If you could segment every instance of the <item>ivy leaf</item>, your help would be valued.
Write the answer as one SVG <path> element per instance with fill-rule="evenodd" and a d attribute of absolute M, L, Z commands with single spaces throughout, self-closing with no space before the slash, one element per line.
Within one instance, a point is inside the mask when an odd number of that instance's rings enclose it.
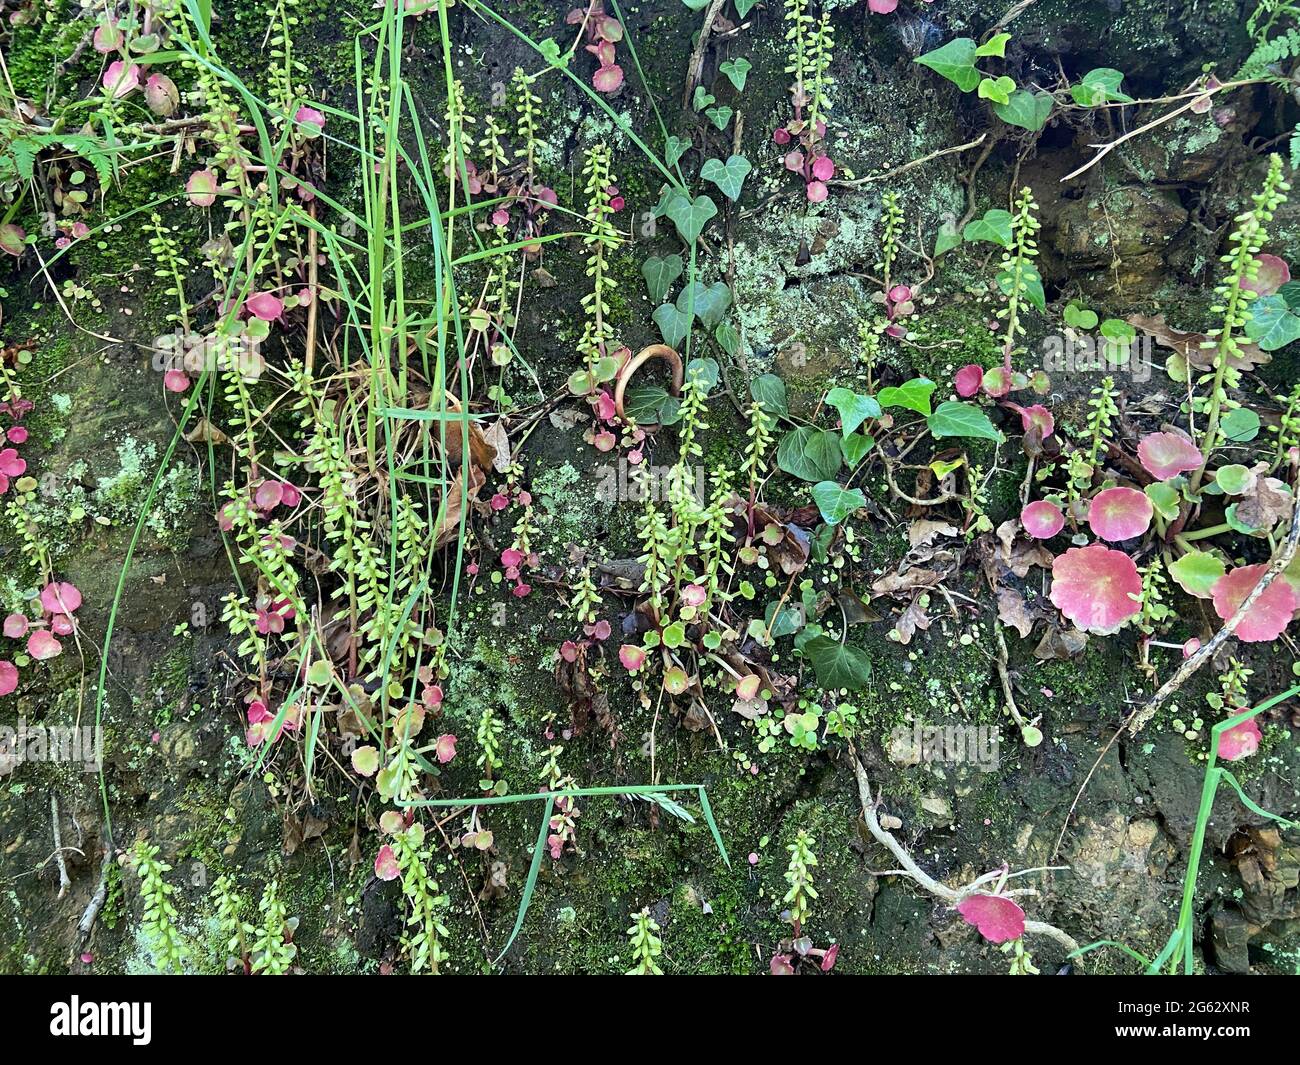
<path fill-rule="evenodd" d="M 693 109 L 698 112 L 715 103 L 717 98 L 705 90 L 703 86 L 697 85 L 694 91 L 692 102 Z"/>
<path fill-rule="evenodd" d="M 721 63 L 719 69 L 727 77 L 738 92 L 743 92 L 748 74 L 753 67 L 749 60 L 743 57 Z"/>
<path fill-rule="evenodd" d="M 1012 216 L 1009 211 L 1002 209 L 989 209 L 983 217 L 969 222 L 962 232 L 962 237 L 968 242 L 983 241 L 1010 248 L 1013 239 Z"/>
<path fill-rule="evenodd" d="M 758 2 L 758 0 L 734 0 L 736 11 L 738 16 L 743 19 L 747 16 L 749 12 Z"/>
<path fill-rule="evenodd" d="M 984 77 L 978 87 L 977 94 L 979 98 L 988 99 L 998 104 L 1005 104 L 1009 103 L 1011 95 L 1016 89 L 1016 82 L 1008 76 L 1003 75 L 997 78 Z"/>
<path fill-rule="evenodd" d="M 954 437 L 991 439 L 1000 443 L 1004 438 L 1003 434 L 995 428 L 983 410 L 972 404 L 946 400 L 926 420 L 933 436 L 937 438 Z"/>
<path fill-rule="evenodd" d="M 811 493 L 824 521 L 829 525 L 839 524 L 855 511 L 866 505 L 866 499 L 862 491 L 856 488 L 848 489 L 834 481 L 829 480 L 818 483 L 812 488 Z"/>
<path fill-rule="evenodd" d="M 752 399 L 760 404 L 767 413 L 788 418 L 789 411 L 786 386 L 781 378 L 773 374 L 764 374 L 751 381 L 750 392 Z"/>
<path fill-rule="evenodd" d="M 710 393 L 717 385 L 720 373 L 719 363 L 711 357 L 698 357 L 690 360 L 685 369 L 685 379 L 689 381 L 698 376 L 704 386 L 705 394 Z"/>
<path fill-rule="evenodd" d="M 674 349 L 678 348 L 686 336 L 689 328 L 690 318 L 685 312 L 668 303 L 663 303 L 656 308 L 652 315 L 652 319 L 658 327 L 665 344 Z"/>
<path fill-rule="evenodd" d="M 705 114 L 719 131 L 725 130 L 731 119 L 734 113 L 733 109 L 728 106 L 715 106 L 706 109 Z"/>
<path fill-rule="evenodd" d="M 707 328 L 712 328 L 720 323 L 731 303 L 731 293 L 725 282 L 719 281 L 707 286 L 698 280 L 684 288 L 677 298 L 676 303 L 677 309 L 686 315 L 693 302 L 693 313 Z"/>
<path fill-rule="evenodd" d="M 869 657 L 863 650 L 855 646 L 841 643 L 825 636 L 816 636 L 803 644 L 802 653 L 812 663 L 819 686 L 825 689 L 858 689 L 864 687 L 870 679 L 871 669 Z"/>
<path fill-rule="evenodd" d="M 1086 73 L 1079 83 L 1070 88 L 1071 95 L 1077 105 L 1085 107 L 1095 107 L 1109 102 L 1124 103 L 1132 102 L 1133 98 L 1122 92 L 1120 88 L 1124 75 L 1121 71 L 1111 68 L 1096 68 Z"/>
<path fill-rule="evenodd" d="M 684 261 L 680 255 L 674 253 L 664 257 L 650 257 L 642 265 L 642 274 L 646 282 L 650 297 L 652 302 L 658 304 L 664 301 L 673 284 L 681 277 L 684 271 Z"/>
<path fill-rule="evenodd" d="M 1300 338 L 1300 318 L 1289 307 L 1283 294 L 1276 294 L 1256 299 L 1250 306 L 1250 317 L 1245 326 L 1246 335 L 1258 344 L 1261 350 L 1272 351 L 1282 348 Z"/>
<path fill-rule="evenodd" d="M 882 408 L 901 407 L 913 410 L 928 417 L 931 412 L 931 396 L 936 386 L 934 382 L 926 378 L 915 378 L 899 386 L 882 388 L 876 397 Z"/>
<path fill-rule="evenodd" d="M 698 12 L 704 9 L 711 0 L 682 0 L 683 4 L 689 9 L 694 12 Z"/>
<path fill-rule="evenodd" d="M 992 106 L 996 114 L 1006 123 L 1035 132 L 1040 131 L 1046 124 L 1053 108 L 1053 99 L 1050 94 L 1043 92 L 1031 92 L 1022 88 L 1011 95 L 1007 104 L 996 103 Z"/>
<path fill-rule="evenodd" d="M 627 390 L 624 407 L 627 414 L 640 425 L 659 424 L 673 424 L 677 420 L 679 401 L 670 396 L 666 389 L 661 385 L 648 384 L 632 387 Z"/>
<path fill-rule="evenodd" d="M 763 623 L 758 626 L 760 632 L 770 629 L 770 638 L 775 639 L 795 633 L 804 625 L 804 616 L 799 608 L 788 606 L 777 613 L 778 603 L 774 602 L 767 606 Z"/>
<path fill-rule="evenodd" d="M 713 201 L 706 195 L 697 196 L 693 201 L 679 191 L 674 190 L 674 196 L 670 198 L 666 206 L 666 214 L 673 222 L 681 239 L 688 245 L 694 244 L 702 232 L 706 223 L 717 214 L 717 208 Z"/>
<path fill-rule="evenodd" d="M 1300 281 L 1290 281 L 1281 286 L 1276 294 L 1282 296 L 1288 307 L 1293 308 L 1300 307 Z"/>
<path fill-rule="evenodd" d="M 961 244 L 963 240 L 962 232 L 958 230 L 955 222 L 950 221 L 942 224 L 937 231 L 934 250 L 934 257 L 937 258 Z"/>
<path fill-rule="evenodd" d="M 700 175 L 702 179 L 713 182 L 733 202 L 739 198 L 743 182 L 752 169 L 752 165 L 744 155 L 732 155 L 724 162 L 715 158 L 707 159 L 701 167 Z"/>
<path fill-rule="evenodd" d="M 674 135 L 668 135 L 665 141 L 665 159 L 669 167 L 675 166 L 690 146 L 690 142 Z"/>
<path fill-rule="evenodd" d="M 777 452 L 777 465 L 783 471 L 803 480 L 815 482 L 833 479 L 843 464 L 838 435 L 809 427 L 800 427 L 786 433 L 779 442 Z"/>
<path fill-rule="evenodd" d="M 958 38 L 945 45 L 917 58 L 915 62 L 928 67 L 958 86 L 961 91 L 968 92 L 975 90 L 983 77 L 974 65 L 978 50 L 975 40 L 968 38 Z"/>
<path fill-rule="evenodd" d="M 722 322 L 716 328 L 714 332 L 714 338 L 725 353 L 733 358 L 738 355 L 740 348 L 740 336 L 736 329 L 728 323 Z"/>
<path fill-rule="evenodd" d="M 1000 33 L 976 49 L 974 53 L 976 57 L 990 57 L 1005 58 L 1005 47 L 1011 38 L 1011 33 Z"/>
<path fill-rule="evenodd" d="M 846 439 L 868 418 L 879 418 L 882 412 L 880 404 L 874 397 L 858 394 L 844 387 L 836 387 L 827 394 L 826 401 L 840 413 L 842 423 L 841 430 Z"/>
<path fill-rule="evenodd" d="M 845 462 L 850 469 L 856 468 L 875 443 L 874 438 L 866 434 L 855 434 L 841 439 L 841 447 Z"/>

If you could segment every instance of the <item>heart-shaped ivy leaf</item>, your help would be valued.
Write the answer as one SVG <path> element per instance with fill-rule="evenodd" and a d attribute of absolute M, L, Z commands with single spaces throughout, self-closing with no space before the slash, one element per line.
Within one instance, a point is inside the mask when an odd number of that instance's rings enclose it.
<path fill-rule="evenodd" d="M 697 85 L 694 91 L 692 102 L 693 107 L 696 112 L 700 111 L 716 102 L 716 98 L 701 86 Z"/>
<path fill-rule="evenodd" d="M 948 401 L 941 404 L 926 420 L 933 436 L 937 438 L 954 437 L 991 439 L 1000 442 L 1004 439 L 1003 434 L 995 428 L 983 410 L 972 404 L 953 401 Z"/>
<path fill-rule="evenodd" d="M 678 348 L 686 337 L 690 321 L 689 316 L 683 311 L 671 304 L 663 303 L 656 308 L 652 315 L 652 319 L 658 327 L 665 344 L 672 348 Z"/>
<path fill-rule="evenodd" d="M 707 328 L 712 328 L 720 323 L 731 303 L 731 293 L 725 282 L 719 281 L 707 286 L 698 280 L 684 288 L 677 298 L 676 303 L 677 309 L 687 315 L 692 308 L 695 315 Z"/>
<path fill-rule="evenodd" d="M 931 412 L 931 396 L 936 386 L 934 382 L 926 378 L 915 378 L 899 386 L 882 388 L 878 394 L 877 399 L 882 408 L 901 407 L 913 410 L 928 417 Z"/>
<path fill-rule="evenodd" d="M 800 652 L 812 663 L 820 688 L 832 690 L 842 689 L 860 689 L 868 683 L 871 673 L 870 659 L 861 648 L 819 635 L 805 642 Z"/>
<path fill-rule="evenodd" d="M 984 77 L 979 84 L 977 94 L 980 99 L 988 99 L 998 104 L 1005 104 L 1009 103 L 1011 95 L 1016 89 L 1016 82 L 1008 76 L 1003 75 L 997 78 Z"/>
<path fill-rule="evenodd" d="M 786 386 L 781 378 L 773 374 L 764 374 L 754 379 L 750 386 L 750 393 L 753 400 L 759 403 L 767 413 L 783 417 L 788 416 L 789 411 Z"/>
<path fill-rule="evenodd" d="M 679 191 L 673 189 L 673 195 L 666 205 L 667 216 L 672 220 L 681 239 L 688 245 L 695 243 L 708 221 L 717 214 L 717 207 L 707 195 L 696 196 L 693 201 Z"/>
<path fill-rule="evenodd" d="M 880 404 L 874 397 L 858 394 L 847 388 L 836 387 L 827 394 L 826 401 L 840 413 L 842 435 L 847 439 L 867 418 L 879 418 L 882 412 Z"/>
<path fill-rule="evenodd" d="M 968 223 L 962 232 L 963 237 L 967 242 L 983 241 L 1010 248 L 1013 238 L 1011 213 L 1004 209 L 989 209 L 983 216 Z"/>
<path fill-rule="evenodd" d="M 1284 296 L 1277 294 L 1256 299 L 1250 306 L 1250 318 L 1246 324 L 1246 334 L 1264 351 L 1273 351 L 1282 348 L 1300 338 L 1300 318 L 1288 305 Z"/>
<path fill-rule="evenodd" d="M 1046 125 L 1053 108 L 1053 97 L 1045 92 L 1033 92 L 1021 89 L 1013 93 L 1006 103 L 994 103 L 993 108 L 996 114 L 1006 123 L 1035 132 L 1040 131 Z"/>
<path fill-rule="evenodd" d="M 727 77 L 738 92 L 743 92 L 748 74 L 752 68 L 750 61 L 742 57 L 720 63 L 719 69 Z"/>
<path fill-rule="evenodd" d="M 715 158 L 706 160 L 701 168 L 700 175 L 702 179 L 713 182 L 733 202 L 739 198 L 744 180 L 752 170 L 752 166 L 748 159 L 741 155 L 732 155 L 724 162 Z"/>
<path fill-rule="evenodd" d="M 734 112 L 732 108 L 728 106 L 707 107 L 705 114 L 719 131 L 724 130 L 730 122 Z"/>
<path fill-rule="evenodd" d="M 681 277 L 684 271 L 684 262 L 680 255 L 674 253 L 664 257 L 650 257 L 642 264 L 642 272 L 652 302 L 658 304 L 664 301 L 673 284 Z"/>
<path fill-rule="evenodd" d="M 1132 102 L 1132 97 L 1122 92 L 1120 88 L 1124 75 L 1121 71 L 1111 68 L 1096 68 L 1086 73 L 1079 83 L 1070 88 L 1071 95 L 1077 105 L 1085 107 L 1093 107 L 1108 103 L 1125 103 Z"/>
<path fill-rule="evenodd" d="M 974 66 L 978 48 L 975 41 L 970 38 L 958 38 L 945 45 L 917 58 L 915 62 L 928 67 L 955 84 L 964 92 L 969 92 L 977 88 L 983 75 Z"/>
<path fill-rule="evenodd" d="M 865 496 L 859 488 L 848 489 L 836 482 L 827 480 L 819 483 L 812 488 L 811 493 L 824 521 L 830 525 L 839 524 L 855 511 L 866 504 Z"/>
<path fill-rule="evenodd" d="M 842 464 L 842 454 L 837 434 L 804 426 L 795 429 L 783 435 L 777 448 L 777 465 L 783 471 L 803 480 L 814 482 L 834 479 Z"/>
<path fill-rule="evenodd" d="M 855 469 L 870 450 L 874 444 L 874 438 L 866 434 L 854 434 L 841 440 L 841 447 L 846 465 L 851 469 Z"/>
<path fill-rule="evenodd" d="M 665 159 L 669 167 L 676 166 L 683 154 L 691 147 L 690 142 L 674 135 L 668 135 L 665 141 Z"/>

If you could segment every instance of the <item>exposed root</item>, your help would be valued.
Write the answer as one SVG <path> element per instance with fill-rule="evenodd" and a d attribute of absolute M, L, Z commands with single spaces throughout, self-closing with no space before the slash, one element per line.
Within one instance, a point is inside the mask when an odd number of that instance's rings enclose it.
<path fill-rule="evenodd" d="M 851 753 L 864 820 L 872 836 L 890 851 L 899 864 L 901 873 L 911 878 L 927 892 L 954 906 L 971 895 L 979 892 L 980 887 L 989 881 L 1007 876 L 1022 876 L 1028 873 L 1050 870 L 1026 870 L 1007 875 L 1001 870 L 985 874 L 969 884 L 957 889 L 951 888 L 933 878 L 918 865 L 900 841 L 880 824 L 877 807 L 866 771 L 855 752 Z M 1079 944 L 1066 932 L 1048 923 L 1025 920 L 1025 933 L 1053 939 L 1071 954 L 1079 949 Z M 1037 894 L 1032 889 L 1003 894 Z"/>

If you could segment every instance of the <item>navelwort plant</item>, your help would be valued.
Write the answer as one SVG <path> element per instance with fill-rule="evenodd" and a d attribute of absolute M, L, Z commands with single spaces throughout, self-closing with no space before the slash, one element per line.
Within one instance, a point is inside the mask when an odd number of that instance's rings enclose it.
<path fill-rule="evenodd" d="M 663 971 L 656 960 L 662 955 L 662 942 L 658 934 L 660 927 L 650 914 L 648 907 L 633 915 L 633 924 L 626 930 L 635 964 L 625 975 L 663 975 Z"/>
<path fill-rule="evenodd" d="M 1244 287 L 1258 276 L 1258 255 L 1267 236 L 1266 227 L 1277 209 L 1285 200 L 1290 187 L 1283 179 L 1281 156 L 1272 154 L 1263 186 L 1252 198 L 1252 207 L 1237 218 L 1237 225 L 1229 239 L 1230 251 L 1221 260 L 1227 267 L 1226 275 L 1216 288 L 1217 301 L 1210 309 L 1211 313 L 1222 316 L 1220 324 L 1209 333 L 1203 347 L 1214 352 L 1212 372 L 1199 379 L 1198 384 L 1209 385 L 1209 395 L 1196 398 L 1193 409 L 1206 413 L 1206 424 L 1199 443 L 1204 460 L 1192 477 L 1188 490 L 1194 494 L 1199 488 L 1214 452 L 1223 442 L 1221 423 L 1223 413 L 1237 404 L 1228 393 L 1240 385 L 1240 370 L 1233 364 L 1241 355 L 1240 333 L 1250 322 L 1249 306 L 1255 294 Z"/>
<path fill-rule="evenodd" d="M 173 901 L 175 887 L 164 878 L 173 868 L 159 858 L 160 848 L 141 839 L 135 845 L 127 857 L 140 879 L 140 893 L 143 903 L 140 932 L 153 955 L 154 962 L 162 972 L 180 971 L 189 953 L 178 927 L 179 913 Z"/>

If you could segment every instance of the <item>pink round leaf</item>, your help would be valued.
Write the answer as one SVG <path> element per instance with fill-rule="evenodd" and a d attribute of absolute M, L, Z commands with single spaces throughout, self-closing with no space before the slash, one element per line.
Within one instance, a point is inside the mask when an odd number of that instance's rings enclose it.
<path fill-rule="evenodd" d="M 1100 635 L 1108 635 L 1115 632 L 1140 610 L 1141 578 L 1132 559 L 1122 552 L 1095 544 L 1082 548 L 1071 548 L 1054 560 L 1050 599 L 1063 615 L 1081 629 Z"/>
<path fill-rule="evenodd" d="M 0 696 L 8 695 L 17 688 L 19 676 L 16 666 L 7 660 L 0 660 Z"/>
<path fill-rule="evenodd" d="M 218 189 L 218 178 L 216 173 L 209 169 L 194 171 L 188 179 L 185 187 L 188 200 L 193 206 L 202 207 L 209 207 L 215 202 Z"/>
<path fill-rule="evenodd" d="M 191 382 L 186 372 L 180 369 L 169 369 L 164 372 L 163 383 L 166 390 L 173 393 L 182 393 L 188 390 Z"/>
<path fill-rule="evenodd" d="M 0 451 L 0 473 L 8 477 L 19 477 L 25 472 L 27 465 L 15 448 L 6 448 Z"/>
<path fill-rule="evenodd" d="M 314 138 L 320 135 L 323 130 L 326 120 L 325 115 L 318 110 L 305 105 L 298 108 L 294 116 L 294 120 L 297 125 L 299 133 L 308 138 Z"/>
<path fill-rule="evenodd" d="M 381 881 L 392 881 L 400 875 L 400 867 L 395 853 L 391 845 L 385 844 L 379 850 L 374 864 L 375 874 Z"/>
<path fill-rule="evenodd" d="M 643 648 L 628 644 L 623 644 L 619 650 L 619 658 L 622 665 L 630 672 L 636 672 L 644 666 L 647 656 Z"/>
<path fill-rule="evenodd" d="M 13 639 L 19 639 L 27 633 L 29 626 L 29 620 L 24 614 L 16 613 L 6 616 L 3 625 L 3 636 Z"/>
<path fill-rule="evenodd" d="M 108 18 L 97 26 L 93 36 L 93 49 L 100 54 L 109 54 L 118 50 L 124 42 L 124 34 L 113 19 Z"/>
<path fill-rule="evenodd" d="M 1020 906 L 1011 899 L 996 895 L 976 894 L 963 899 L 957 906 L 958 911 L 968 924 L 975 926 L 981 935 L 991 943 L 999 944 L 1016 940 L 1023 936 L 1025 929 L 1025 915 Z"/>
<path fill-rule="evenodd" d="M 1291 585 L 1284 580 L 1274 580 L 1252 605 L 1234 631 L 1234 635 L 1245 643 L 1275 641 L 1287 627 L 1297 607 L 1297 595 Z M 1267 570 L 1266 563 L 1233 569 L 1217 581 L 1211 591 L 1216 614 L 1225 621 L 1233 616 Z"/>
<path fill-rule="evenodd" d="M 894 12 L 898 5 L 898 0 L 868 0 L 868 7 L 871 12 L 879 14 L 888 14 Z"/>
<path fill-rule="evenodd" d="M 1277 256 L 1269 254 L 1256 255 L 1257 275 L 1253 280 L 1249 279 L 1242 280 L 1241 289 L 1255 293 L 1259 296 L 1266 296 L 1274 294 L 1292 278 L 1288 264 Z"/>
<path fill-rule="evenodd" d="M 265 321 L 277 320 L 282 316 L 284 309 L 283 301 L 270 292 L 259 292 L 250 296 L 245 305 L 249 313 L 258 318 Z"/>
<path fill-rule="evenodd" d="M 62 653 L 62 646 L 56 638 L 48 631 L 44 629 L 39 629 L 32 632 L 27 641 L 27 653 L 34 659 L 41 661 L 47 660 L 57 656 Z"/>
<path fill-rule="evenodd" d="M 954 377 L 954 386 L 958 395 L 963 398 L 968 398 L 973 396 L 980 390 L 983 380 L 984 371 L 983 367 L 977 364 L 968 364 L 957 371 Z"/>
<path fill-rule="evenodd" d="M 808 201 L 814 203 L 819 203 L 825 201 L 828 196 L 828 188 L 822 181 L 814 180 L 807 184 L 806 193 Z"/>
<path fill-rule="evenodd" d="M 1256 753 L 1263 736 L 1255 719 L 1251 718 L 1223 732 L 1220 736 L 1217 749 L 1217 756 L 1226 761 L 1236 761 Z"/>
<path fill-rule="evenodd" d="M 1022 430 L 1027 433 L 1034 428 L 1038 428 L 1043 439 L 1051 436 L 1054 430 L 1054 418 L 1051 412 L 1041 404 L 1037 404 L 1027 407 L 1023 407 L 1017 404 L 1007 404 L 1020 414 L 1022 421 Z"/>
<path fill-rule="evenodd" d="M 40 595 L 40 601 L 43 607 L 47 612 L 69 614 L 74 613 L 82 603 L 82 596 L 78 589 L 69 582 L 51 582 L 45 586 Z"/>
<path fill-rule="evenodd" d="M 127 65 L 123 60 L 117 60 L 110 64 L 103 75 L 102 84 L 106 92 L 110 93 L 115 98 L 122 98 L 140 86 L 140 67 L 135 64 Z"/>
<path fill-rule="evenodd" d="M 440 764 L 446 764 L 454 758 L 456 752 L 457 736 L 450 734 L 443 734 L 438 737 L 435 748 L 437 760 Z"/>
<path fill-rule="evenodd" d="M 614 92 L 623 84 L 624 74 L 619 64 L 613 63 L 600 67 L 595 73 L 592 80 L 593 86 L 598 92 L 609 94 Z"/>
<path fill-rule="evenodd" d="M 1035 539 L 1050 539 L 1061 531 L 1065 523 L 1064 515 L 1060 508 L 1054 504 L 1045 500 L 1030 502 L 1021 512 L 1021 522 L 1028 534 Z"/>
<path fill-rule="evenodd" d="M 1147 435 L 1138 444 L 1138 457 L 1145 471 L 1162 481 L 1199 468 L 1202 462 L 1202 455 L 1190 438 L 1180 431 L 1170 430 Z"/>
<path fill-rule="evenodd" d="M 1119 542 L 1143 535 L 1150 526 L 1154 512 L 1151 500 L 1145 493 L 1131 488 L 1117 487 L 1100 491 L 1091 501 L 1087 520 L 1092 530 L 1099 538 L 1111 542 Z"/>

